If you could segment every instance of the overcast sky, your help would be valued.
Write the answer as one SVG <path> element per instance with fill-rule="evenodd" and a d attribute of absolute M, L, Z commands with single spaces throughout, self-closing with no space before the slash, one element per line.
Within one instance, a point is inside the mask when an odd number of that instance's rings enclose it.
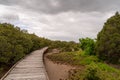
<path fill-rule="evenodd" d="M 78 41 L 79 38 L 88 37 L 92 38 L 96 38 L 97 34 L 102 28 L 104 24 L 105 21 L 117 11 L 119 11 L 120 9 L 120 0 L 0 0 L 0 22 L 8 22 L 27 30 L 31 33 L 35 33 L 39 36 L 48 38 L 54 40 L 65 40 L 69 41 L 73 40 L 74 41 Z"/>

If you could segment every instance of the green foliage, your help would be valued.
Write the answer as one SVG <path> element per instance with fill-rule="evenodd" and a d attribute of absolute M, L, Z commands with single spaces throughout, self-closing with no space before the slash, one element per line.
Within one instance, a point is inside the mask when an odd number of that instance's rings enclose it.
<path fill-rule="evenodd" d="M 72 41 L 69 42 L 65 41 L 52 41 L 51 44 L 50 48 L 57 48 L 64 52 L 77 51 L 79 50 L 79 46 L 78 43 L 76 43 Z"/>
<path fill-rule="evenodd" d="M 86 71 L 86 73 L 84 79 L 85 80 L 102 80 L 97 73 L 98 73 L 98 70 L 96 65 L 92 65 L 92 67 L 90 64 Z"/>
<path fill-rule="evenodd" d="M 22 30 L 18 27 L 16 27 L 13 25 L 5 23 L 0 23 L 0 69 L 2 69 L 4 70 L 5 67 L 13 65 L 15 63 L 27 54 L 34 50 L 39 49 L 41 48 L 49 45 L 48 42 L 49 44 L 50 40 L 43 38 L 41 38 L 37 36 L 34 34 L 30 34 L 26 31 L 28 30 Z M 0 71 L 1 72 L 3 70 Z"/>
<path fill-rule="evenodd" d="M 82 60 L 80 62 L 81 65 L 88 65 L 92 63 L 93 62 L 99 62 L 100 60 L 95 56 L 82 56 Z"/>
<path fill-rule="evenodd" d="M 108 19 L 106 23 L 105 23 L 103 28 L 99 33 L 97 37 L 96 50 L 97 53 L 100 59 L 105 60 L 111 63 L 120 63 L 120 16 L 118 12 L 115 14 L 115 15 Z"/>
<path fill-rule="evenodd" d="M 120 70 L 114 68 L 104 63 L 97 58 L 97 56 L 89 55 L 85 55 L 83 51 L 78 51 L 76 52 L 67 52 L 56 54 L 52 54 L 47 56 L 49 59 L 55 62 L 67 64 L 74 65 L 75 67 L 75 65 L 79 66 L 79 69 L 76 69 L 72 71 L 69 71 L 69 79 L 66 80 L 120 80 Z"/>
<path fill-rule="evenodd" d="M 12 53 L 8 51 L 12 50 L 12 45 L 8 42 L 6 37 L 2 36 L 0 36 L 0 64 L 8 63 L 11 58 Z"/>
<path fill-rule="evenodd" d="M 84 49 L 85 54 L 88 55 L 95 55 L 94 48 L 95 50 L 95 41 L 93 39 L 87 38 L 81 38 L 83 39 L 79 39 L 80 43 L 80 47 L 83 51 Z"/>
<path fill-rule="evenodd" d="M 114 68 L 107 65 L 108 64 L 101 63 L 97 62 L 99 63 L 92 62 L 92 63 L 88 65 L 87 64 L 85 68 L 81 69 L 74 70 L 74 72 L 73 73 L 69 73 L 69 75 L 70 75 L 68 80 L 120 80 L 120 70 Z"/>
<path fill-rule="evenodd" d="M 63 63 L 68 63 L 72 65 L 88 65 L 93 62 L 97 62 L 100 60 L 95 56 L 93 56 L 83 55 L 82 51 L 77 51 L 75 52 L 67 52 L 56 54 L 48 55 L 47 57 L 53 61 Z"/>
<path fill-rule="evenodd" d="M 114 68 L 107 65 L 108 64 L 100 63 L 91 63 L 91 64 L 87 66 L 86 71 L 85 78 L 84 76 L 85 80 L 119 80 L 120 78 L 120 70 Z M 95 79 L 96 78 L 98 79 Z"/>
<path fill-rule="evenodd" d="M 24 47 L 23 49 L 22 45 L 14 45 L 13 50 L 12 48 L 13 52 L 12 50 L 12 55 L 10 56 L 12 56 L 10 60 L 10 63 L 14 64 L 16 62 L 23 57 L 24 57 L 25 53 L 24 52 Z"/>
<path fill-rule="evenodd" d="M 68 53 L 64 52 L 66 53 L 54 54 L 46 56 L 53 61 L 59 62 L 62 63 L 68 63 L 74 65 L 75 64 L 75 57 L 74 56 L 78 54 L 74 54 L 71 52 L 66 52 Z M 73 56 L 74 58 L 72 58 Z"/>

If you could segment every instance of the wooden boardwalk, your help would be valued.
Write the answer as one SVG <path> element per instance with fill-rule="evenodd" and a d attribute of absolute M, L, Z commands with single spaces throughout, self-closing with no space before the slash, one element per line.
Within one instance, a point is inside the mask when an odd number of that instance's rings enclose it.
<path fill-rule="evenodd" d="M 19 62 L 18 63 L 6 76 L 4 79 L 0 79 L 3 80 L 48 80 L 48 77 L 44 66 L 43 59 L 43 55 L 47 48 L 43 48 L 43 49 L 32 52 L 31 54 L 23 59 Z"/>

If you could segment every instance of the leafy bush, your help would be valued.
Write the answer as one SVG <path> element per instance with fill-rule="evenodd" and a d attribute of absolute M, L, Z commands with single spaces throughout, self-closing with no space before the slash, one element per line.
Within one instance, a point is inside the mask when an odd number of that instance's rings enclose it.
<path fill-rule="evenodd" d="M 86 55 L 95 55 L 94 48 L 95 50 L 95 41 L 93 39 L 87 38 L 81 38 L 83 39 L 79 39 L 80 43 L 80 47 L 83 51 L 84 50 Z"/>
<path fill-rule="evenodd" d="M 120 70 L 114 68 L 107 65 L 108 64 L 100 63 L 90 63 L 92 64 L 88 65 L 86 71 L 87 71 L 85 77 L 86 80 L 118 80 L 120 79 Z M 94 79 L 92 79 L 92 78 L 93 78 Z M 96 78 L 98 79 L 95 79 Z"/>
<path fill-rule="evenodd" d="M 96 63 L 92 62 L 91 64 L 85 66 L 87 67 L 81 70 L 82 69 L 78 69 L 71 72 L 73 73 L 69 73 L 69 79 L 67 80 L 120 80 L 120 70 L 114 68 L 107 65 L 108 64 L 100 63 Z"/>
<path fill-rule="evenodd" d="M 99 75 L 98 73 L 99 69 L 98 70 L 96 65 L 92 65 L 92 67 L 90 64 L 86 71 L 86 73 L 84 77 L 84 80 L 102 80 Z"/>

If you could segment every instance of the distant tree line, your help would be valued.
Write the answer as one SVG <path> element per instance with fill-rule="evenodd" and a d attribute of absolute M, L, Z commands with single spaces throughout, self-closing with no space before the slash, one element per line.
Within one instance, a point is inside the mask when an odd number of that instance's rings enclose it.
<path fill-rule="evenodd" d="M 79 43 L 77 43 L 73 41 L 68 41 L 70 42 L 64 41 L 60 41 L 56 40 L 58 41 L 52 41 L 51 45 L 50 43 L 50 48 L 53 48 L 51 49 L 56 48 L 57 48 L 63 52 L 63 51 L 66 52 L 66 51 L 68 52 L 72 51 L 76 51 L 79 50 Z"/>

